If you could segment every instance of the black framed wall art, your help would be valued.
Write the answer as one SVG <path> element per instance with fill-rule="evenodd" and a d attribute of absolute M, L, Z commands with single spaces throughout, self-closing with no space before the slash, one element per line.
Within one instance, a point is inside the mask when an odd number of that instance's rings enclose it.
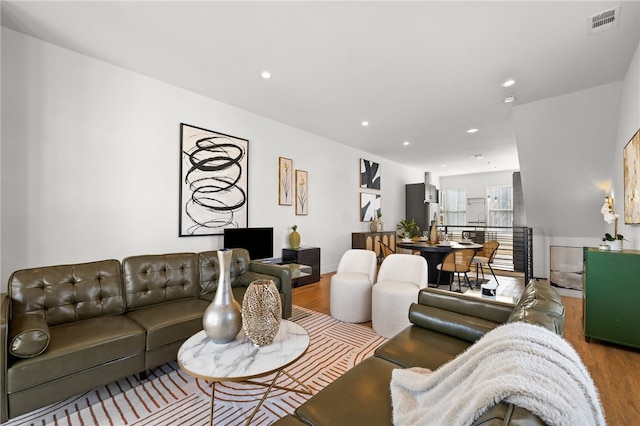
<path fill-rule="evenodd" d="M 364 159 L 360 159 L 360 187 L 362 188 L 379 190 L 381 187 L 381 175 L 380 164 L 369 160 Z"/>
<path fill-rule="evenodd" d="M 180 206 L 179 223 L 179 236 L 222 235 L 226 227 L 243 228 L 248 226 L 248 140 L 182 123 L 180 127 L 180 171 L 179 202 Z"/>

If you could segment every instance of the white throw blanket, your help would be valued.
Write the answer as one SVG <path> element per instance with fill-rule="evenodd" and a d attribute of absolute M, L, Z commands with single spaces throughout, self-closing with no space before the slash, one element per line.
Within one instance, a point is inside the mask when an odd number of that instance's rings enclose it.
<path fill-rule="evenodd" d="M 394 425 L 400 426 L 433 425 L 469 425 L 496 403 L 503 401 L 525 408 L 538 416 L 549 425 L 606 425 L 597 390 L 587 370 L 575 350 L 561 337 L 542 327 L 522 322 L 514 322 L 500 326 L 488 333 L 456 358 L 432 372 L 423 368 L 397 369 L 393 371 L 391 385 Z"/>

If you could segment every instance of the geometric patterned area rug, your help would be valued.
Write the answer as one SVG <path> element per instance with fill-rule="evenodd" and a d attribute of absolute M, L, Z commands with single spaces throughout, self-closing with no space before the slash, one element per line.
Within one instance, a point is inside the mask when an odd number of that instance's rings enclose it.
<path fill-rule="evenodd" d="M 10 420 L 2 426 L 32 425 L 36 426 L 53 425 L 86 426 L 122 425 L 151 426 L 188 425 L 199 426 L 208 424 L 209 418 L 211 387 L 203 380 L 194 378 L 181 371 L 176 362 L 170 362 L 150 371 L 147 380 L 140 381 L 136 376 L 131 376 Z M 311 388 L 314 394 L 343 374 L 362 360 L 372 355 L 375 349 L 387 340 L 368 327 L 338 321 L 329 316 L 295 306 L 293 319 L 310 334 L 310 346 L 302 358 L 285 370 Z M 214 421 L 216 425 L 243 425 L 263 395 L 266 388 L 254 384 L 238 382 L 222 382 L 215 385 Z M 287 414 L 291 413 L 311 396 L 274 388 L 252 421 L 253 425 L 268 425 Z M 296 388 L 297 384 L 285 375 L 280 375 L 277 385 Z M 274 378 L 270 375 L 256 380 L 267 382 Z"/>

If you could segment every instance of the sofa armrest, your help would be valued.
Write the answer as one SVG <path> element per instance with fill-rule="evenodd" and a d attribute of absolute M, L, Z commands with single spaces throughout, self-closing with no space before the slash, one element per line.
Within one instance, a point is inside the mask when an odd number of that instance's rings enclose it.
<path fill-rule="evenodd" d="M 484 299 L 435 289 L 428 288 L 420 291 L 417 303 L 411 305 L 409 311 L 409 321 L 416 326 L 461 339 L 473 343 L 489 331 L 506 322 L 513 311 L 515 305 L 497 301 Z"/>
<path fill-rule="evenodd" d="M 538 279 L 532 279 L 526 287 L 518 302 L 513 312 L 509 317 L 508 322 L 517 321 L 522 321 L 542 326 L 559 335 L 564 337 L 564 327 L 566 312 L 561 297 L 557 292 L 557 290 L 546 282 L 539 281 Z"/>
<path fill-rule="evenodd" d="M 516 304 L 457 293 L 431 288 L 425 288 L 420 291 L 418 298 L 419 304 L 462 314 L 476 317 L 498 323 L 506 323 L 515 308 Z"/>
<path fill-rule="evenodd" d="M 484 319 L 446 310 L 418 304 L 412 304 L 409 311 L 409 320 L 416 326 L 460 339 L 472 343 L 478 340 L 485 334 L 501 324 Z"/>
<path fill-rule="evenodd" d="M 279 292 L 282 294 L 283 298 L 282 302 L 283 318 L 287 319 L 287 318 L 291 317 L 292 311 L 292 288 L 291 271 L 289 265 L 279 265 L 255 261 L 250 261 L 250 271 L 252 272 L 274 276 L 278 278 L 280 282 Z"/>
<path fill-rule="evenodd" d="M 1 364 L 0 395 L 0 422 L 4 422 L 8 420 L 8 404 L 6 382 L 8 365 L 7 364 L 7 359 L 9 354 L 8 341 L 8 333 L 10 314 L 10 305 L 11 300 L 6 293 L 0 293 L 0 360 Z"/>
<path fill-rule="evenodd" d="M 253 272 L 270 275 L 277 276 L 280 280 L 280 291 L 284 293 L 291 293 L 292 286 L 291 279 L 291 271 L 289 265 L 278 265 L 274 264 L 255 261 L 251 261 L 250 266 L 250 270 Z"/>

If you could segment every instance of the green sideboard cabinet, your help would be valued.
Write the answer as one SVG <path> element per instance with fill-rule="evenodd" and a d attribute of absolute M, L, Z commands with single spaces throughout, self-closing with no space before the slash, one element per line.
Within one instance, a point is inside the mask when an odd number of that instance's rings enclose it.
<path fill-rule="evenodd" d="M 640 251 L 634 250 L 624 250 L 620 252 L 601 251 L 597 248 L 584 247 L 583 292 L 583 323 L 585 340 L 597 339 L 631 347 L 640 348 Z"/>

